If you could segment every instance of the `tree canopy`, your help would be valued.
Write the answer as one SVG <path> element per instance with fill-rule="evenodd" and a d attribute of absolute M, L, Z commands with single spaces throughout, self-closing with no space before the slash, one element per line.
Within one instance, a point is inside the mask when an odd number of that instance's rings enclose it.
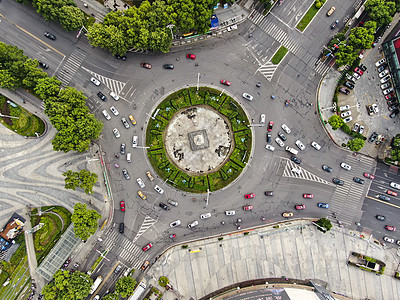
<path fill-rule="evenodd" d="M 98 177 L 96 173 L 92 173 L 89 171 L 85 169 L 83 169 L 78 172 L 74 172 L 70 170 L 66 171 L 68 172 L 63 173 L 63 176 L 65 176 L 65 188 L 74 190 L 77 188 L 83 188 L 86 194 L 90 194 L 92 192 L 93 188 L 93 187 L 97 181 Z"/>
<path fill-rule="evenodd" d="M 357 52 L 358 50 L 358 52 L 364 49 L 370 49 L 374 40 L 374 33 L 376 29 L 376 23 L 372 21 L 368 21 L 370 22 L 366 22 L 364 27 L 357 27 L 351 30 L 351 32 L 348 38 L 347 44 L 352 47 Z"/>
<path fill-rule="evenodd" d="M 332 227 L 332 225 L 329 219 L 324 218 L 322 218 L 317 221 L 317 222 L 314 223 L 318 224 L 317 229 L 324 233 L 328 232 Z M 324 230 L 325 229 L 327 230 Z"/>
<path fill-rule="evenodd" d="M 344 123 L 343 119 L 339 116 L 338 115 L 334 115 L 329 118 L 328 122 L 332 127 L 333 130 L 336 130 L 341 127 Z"/>
<path fill-rule="evenodd" d="M 123 298 L 125 298 L 132 295 L 134 291 L 135 286 L 137 282 L 131 277 L 129 276 L 125 276 L 123 277 L 122 277 L 116 282 L 115 293 L 120 295 Z"/>
<path fill-rule="evenodd" d="M 356 139 L 349 140 L 347 144 L 347 145 L 351 151 L 356 151 L 356 152 L 362 149 L 364 145 L 365 141 L 364 140 L 359 138 L 354 138 Z"/>
<path fill-rule="evenodd" d="M 72 272 L 65 270 L 58 270 L 55 274 L 52 281 L 45 285 L 41 292 L 46 300 L 76 300 L 85 299 L 89 294 L 93 281 L 90 276 L 86 274 L 79 271 Z"/>
<path fill-rule="evenodd" d="M 387 25 L 392 22 L 393 18 L 392 17 L 396 12 L 396 3 L 394 2 L 383 0 L 368 0 L 365 4 L 365 8 L 371 20 L 375 21 L 378 27 Z"/>
<path fill-rule="evenodd" d="M 88 210 L 86 204 L 78 203 L 74 205 L 74 212 L 70 220 L 74 223 L 74 229 L 75 235 L 85 241 L 92 235 L 96 232 L 98 226 L 97 221 L 102 216 L 94 210 Z"/>

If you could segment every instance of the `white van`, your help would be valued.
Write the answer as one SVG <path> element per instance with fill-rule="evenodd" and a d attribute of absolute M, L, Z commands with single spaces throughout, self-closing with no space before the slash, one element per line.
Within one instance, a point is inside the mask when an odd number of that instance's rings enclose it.
<path fill-rule="evenodd" d="M 138 145 L 138 136 L 133 136 L 132 145 L 132 147 L 136 148 Z"/>
<path fill-rule="evenodd" d="M 296 155 L 298 154 L 298 151 L 288 146 L 286 146 L 285 150 L 291 153 L 291 154 Z"/>
<path fill-rule="evenodd" d="M 126 156 L 127 162 L 129 162 L 130 164 L 131 160 L 131 154 L 129 151 Z"/>

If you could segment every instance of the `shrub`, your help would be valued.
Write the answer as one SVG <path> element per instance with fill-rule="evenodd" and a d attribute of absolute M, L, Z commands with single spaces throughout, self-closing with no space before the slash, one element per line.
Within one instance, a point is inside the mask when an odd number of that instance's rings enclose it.
<path fill-rule="evenodd" d="M 167 277 L 163 276 L 161 276 L 158 281 L 159 285 L 163 287 L 167 287 L 165 286 L 169 283 L 169 279 Z"/>
<path fill-rule="evenodd" d="M 318 9 L 320 9 L 322 5 L 322 3 L 318 1 L 315 2 L 315 7 Z"/>

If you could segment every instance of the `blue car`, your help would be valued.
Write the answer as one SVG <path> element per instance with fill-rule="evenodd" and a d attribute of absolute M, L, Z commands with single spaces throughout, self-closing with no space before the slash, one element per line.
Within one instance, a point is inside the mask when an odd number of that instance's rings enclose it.
<path fill-rule="evenodd" d="M 329 204 L 325 203 L 318 203 L 318 207 L 323 208 L 329 209 L 327 208 L 329 208 Z"/>

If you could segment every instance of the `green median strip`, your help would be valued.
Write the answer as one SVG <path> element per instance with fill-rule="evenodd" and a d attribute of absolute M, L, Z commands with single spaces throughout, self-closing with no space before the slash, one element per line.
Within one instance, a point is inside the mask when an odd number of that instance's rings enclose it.
<path fill-rule="evenodd" d="M 280 63 L 283 58 L 284 58 L 288 51 L 288 49 L 283 46 L 281 46 L 272 58 L 271 61 L 272 63 L 276 65 Z"/>
<path fill-rule="evenodd" d="M 296 27 L 299 31 L 303 32 L 308 25 L 317 13 L 318 13 L 319 10 L 320 9 L 315 7 L 315 4 L 313 4 L 309 9 L 307 12 L 297 25 Z"/>

